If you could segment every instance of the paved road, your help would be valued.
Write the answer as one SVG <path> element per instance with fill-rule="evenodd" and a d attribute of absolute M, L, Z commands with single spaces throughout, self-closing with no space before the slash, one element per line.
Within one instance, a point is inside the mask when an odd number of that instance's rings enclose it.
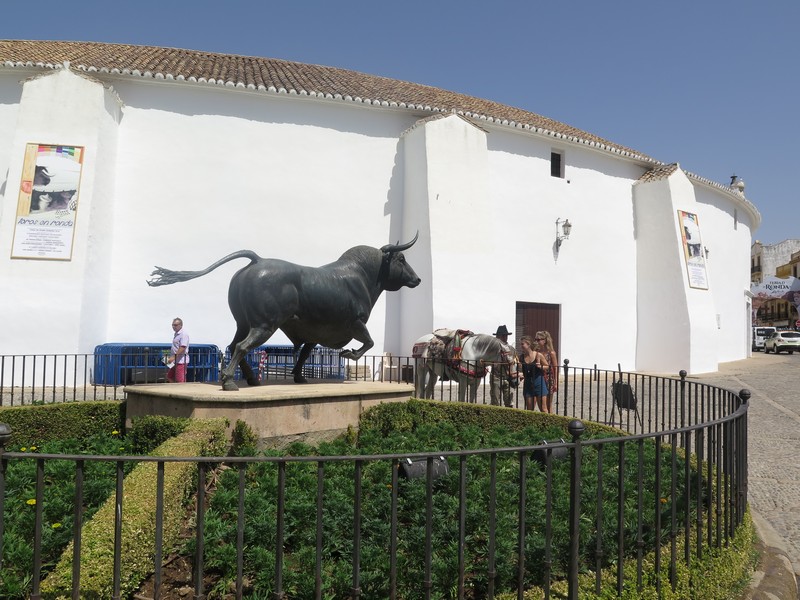
<path fill-rule="evenodd" d="M 762 517 L 782 539 L 796 575 L 800 575 L 800 355 L 754 353 L 750 359 L 722 364 L 718 373 L 694 376 L 689 378 L 712 383 L 732 390 L 749 389 L 752 393 L 748 418 L 749 456 L 749 502 L 757 517 Z"/>

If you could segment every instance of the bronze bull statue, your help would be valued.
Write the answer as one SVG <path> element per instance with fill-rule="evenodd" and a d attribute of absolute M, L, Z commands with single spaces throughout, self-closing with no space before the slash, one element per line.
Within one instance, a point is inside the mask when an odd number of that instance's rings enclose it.
<path fill-rule="evenodd" d="M 247 257 L 251 263 L 234 274 L 229 287 L 228 302 L 237 325 L 236 332 L 230 345 L 232 357 L 220 374 L 223 390 L 235 390 L 234 373 L 237 363 L 250 386 L 260 384 L 245 358 L 247 353 L 265 342 L 280 328 L 300 352 L 292 371 L 295 383 L 305 383 L 301 368 L 316 344 L 334 348 L 343 348 L 352 338 L 362 343 L 361 348 L 342 351 L 339 356 L 356 361 L 374 345 L 366 326 L 373 306 L 384 290 L 396 291 L 403 287 L 415 288 L 421 280 L 407 263 L 402 253 L 416 242 L 418 234 L 409 243 L 386 245 L 379 249 L 367 246 L 357 246 L 348 250 L 336 261 L 318 268 L 304 266 L 277 259 L 263 259 L 250 250 L 242 250 L 228 255 L 201 271 L 173 271 L 158 267 L 150 274 L 155 277 L 147 282 L 151 286 L 167 285 L 203 276 L 231 260 Z"/>

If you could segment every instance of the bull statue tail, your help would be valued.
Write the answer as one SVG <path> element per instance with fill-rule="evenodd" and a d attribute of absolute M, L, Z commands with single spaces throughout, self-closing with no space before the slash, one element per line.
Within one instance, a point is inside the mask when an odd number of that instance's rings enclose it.
<path fill-rule="evenodd" d="M 228 255 L 201 271 L 175 271 L 156 266 L 155 270 L 150 275 L 154 278 L 146 281 L 149 286 L 159 286 L 182 282 L 197 278 L 207 274 L 222 265 L 233 260 L 241 258 L 249 258 L 252 263 L 261 259 L 255 252 L 248 250 L 241 250 Z"/>

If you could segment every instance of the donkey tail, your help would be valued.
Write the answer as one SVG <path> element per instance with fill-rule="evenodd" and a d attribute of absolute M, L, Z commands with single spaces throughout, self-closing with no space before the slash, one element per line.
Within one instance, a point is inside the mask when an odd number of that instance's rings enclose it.
<path fill-rule="evenodd" d="M 149 286 L 159 286 L 182 282 L 197 278 L 207 274 L 222 265 L 230 261 L 240 258 L 250 258 L 251 264 L 261 259 L 255 252 L 248 250 L 241 250 L 228 255 L 201 271 L 174 271 L 156 266 L 155 270 L 150 275 L 154 278 L 146 281 Z"/>

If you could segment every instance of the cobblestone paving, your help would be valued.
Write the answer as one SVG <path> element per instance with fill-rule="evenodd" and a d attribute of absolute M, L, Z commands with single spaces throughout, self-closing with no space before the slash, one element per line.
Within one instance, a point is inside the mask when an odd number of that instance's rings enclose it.
<path fill-rule="evenodd" d="M 751 507 L 765 519 L 785 541 L 795 573 L 800 576 L 800 363 L 800 355 L 780 355 L 755 353 L 750 359 L 720 365 L 720 372 L 688 378 L 710 383 L 734 390 L 749 389 L 752 393 L 748 418 L 749 480 L 748 498 Z"/>

